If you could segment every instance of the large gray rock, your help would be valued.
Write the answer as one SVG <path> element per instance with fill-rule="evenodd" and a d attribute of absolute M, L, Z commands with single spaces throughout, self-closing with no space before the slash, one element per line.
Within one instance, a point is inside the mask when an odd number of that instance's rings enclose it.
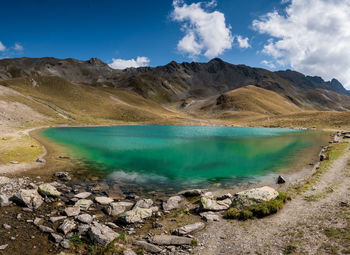
<path fill-rule="evenodd" d="M 95 200 L 96 202 L 102 205 L 107 205 L 113 202 L 114 200 L 112 198 L 106 197 L 96 197 Z"/>
<path fill-rule="evenodd" d="M 67 219 L 57 228 L 61 231 L 65 234 L 65 235 L 71 231 L 76 228 L 76 223 L 72 220 Z"/>
<path fill-rule="evenodd" d="M 8 196 L 7 196 L 4 194 L 0 194 L 0 207 L 2 207 L 9 206 L 10 204 L 10 202 Z"/>
<path fill-rule="evenodd" d="M 20 191 L 11 198 L 14 202 L 23 206 L 27 206 L 28 208 L 35 209 L 39 208 L 42 204 L 43 203 L 43 199 L 35 189 L 21 189 Z"/>
<path fill-rule="evenodd" d="M 176 235 L 182 235 L 180 236 L 186 235 L 197 232 L 197 231 L 202 230 L 205 226 L 206 225 L 202 222 L 198 222 L 188 225 L 182 227 L 177 229 L 172 233 Z"/>
<path fill-rule="evenodd" d="M 51 233 L 50 238 L 52 240 L 56 243 L 60 243 L 63 239 L 63 237 L 61 235 L 53 233 Z"/>
<path fill-rule="evenodd" d="M 124 223 L 128 224 L 141 223 L 146 219 L 151 217 L 153 213 L 152 208 L 143 208 L 137 207 L 120 215 L 118 218 L 118 220 Z"/>
<path fill-rule="evenodd" d="M 110 204 L 105 208 L 105 212 L 109 215 L 112 216 L 116 216 L 124 212 L 126 212 L 125 211 L 127 207 L 131 207 L 133 204 L 134 203 L 126 202 L 114 202 Z"/>
<path fill-rule="evenodd" d="M 274 189 L 270 187 L 266 186 L 263 187 L 247 190 L 240 192 L 236 193 L 232 201 L 232 207 L 238 208 L 239 209 L 256 204 L 274 199 L 278 196 L 278 192 Z"/>
<path fill-rule="evenodd" d="M 53 186 L 50 184 L 47 183 L 39 185 L 38 190 L 38 191 L 41 195 L 46 196 L 59 197 L 61 194 L 61 192 L 60 192 Z"/>
<path fill-rule="evenodd" d="M 218 221 L 220 220 L 220 216 L 210 211 L 206 212 L 204 212 L 200 213 L 201 218 L 206 221 L 209 222 Z"/>
<path fill-rule="evenodd" d="M 202 196 L 200 200 L 200 209 L 203 211 L 220 211 L 229 209 L 229 208 L 231 204 L 232 203 L 230 199 L 220 200 L 222 201 L 217 201 L 211 198 L 205 197 L 207 196 Z"/>
<path fill-rule="evenodd" d="M 76 218 L 79 222 L 89 224 L 92 222 L 93 218 L 91 215 L 87 214 L 82 214 L 76 217 Z"/>
<path fill-rule="evenodd" d="M 54 233 L 54 230 L 52 228 L 42 225 L 40 225 L 39 228 L 42 232 L 47 233 Z"/>
<path fill-rule="evenodd" d="M 154 244 L 160 245 L 164 246 L 173 245 L 179 246 L 177 245 L 190 245 L 192 241 L 192 239 L 190 238 L 178 236 L 170 235 L 155 235 L 149 240 Z"/>
<path fill-rule="evenodd" d="M 172 210 L 177 209 L 179 208 L 179 204 L 184 198 L 181 196 L 173 196 L 171 197 L 167 200 L 167 201 L 162 203 L 163 208 L 165 211 L 169 211 Z"/>
<path fill-rule="evenodd" d="M 89 228 L 88 233 L 89 236 L 91 240 L 92 241 L 97 244 L 102 246 L 106 246 L 115 239 L 119 236 L 119 234 L 115 232 L 107 226 L 96 222 L 93 222 L 92 226 Z"/>
<path fill-rule="evenodd" d="M 79 215 L 80 211 L 80 207 L 78 206 L 74 206 L 72 207 L 68 207 L 64 209 L 65 213 L 68 217 L 75 216 Z"/>
<path fill-rule="evenodd" d="M 137 201 L 134 207 L 135 208 L 147 208 L 145 209 L 151 208 L 153 204 L 153 200 L 151 199 L 142 199 L 138 201 Z"/>
<path fill-rule="evenodd" d="M 93 201 L 88 199 L 82 199 L 78 200 L 75 204 L 75 206 L 79 206 L 81 210 L 88 210 L 89 208 L 93 203 Z"/>
<path fill-rule="evenodd" d="M 89 197 L 92 193 L 88 192 L 82 192 L 77 194 L 73 197 L 80 199 L 85 199 Z"/>
<path fill-rule="evenodd" d="M 157 253 L 157 254 L 161 253 L 162 249 L 159 247 L 153 244 L 149 243 L 145 241 L 137 241 L 135 244 L 135 245 L 143 247 L 145 251 L 153 253 Z"/>

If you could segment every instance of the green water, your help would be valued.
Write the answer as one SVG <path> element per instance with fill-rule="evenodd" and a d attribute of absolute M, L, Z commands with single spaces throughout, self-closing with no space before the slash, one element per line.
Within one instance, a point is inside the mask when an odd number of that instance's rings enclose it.
<path fill-rule="evenodd" d="M 84 161 L 91 166 L 92 171 L 102 172 L 106 174 L 106 178 L 116 179 L 125 182 L 144 184 L 172 186 L 183 186 L 197 184 L 201 186 L 214 182 L 233 183 L 250 178 L 262 176 L 286 167 L 294 162 L 303 149 L 317 145 L 319 136 L 315 132 L 286 129 L 252 128 L 221 127 L 185 126 L 146 126 L 82 127 L 76 127 L 52 128 L 44 130 L 43 134 L 50 139 L 69 148 L 73 156 Z"/>

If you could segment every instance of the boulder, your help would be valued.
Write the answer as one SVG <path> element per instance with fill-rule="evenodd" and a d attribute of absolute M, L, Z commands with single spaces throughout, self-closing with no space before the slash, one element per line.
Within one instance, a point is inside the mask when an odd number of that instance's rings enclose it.
<path fill-rule="evenodd" d="M 166 246 L 173 245 L 177 246 L 180 245 L 189 245 L 192 243 L 192 239 L 190 238 L 178 236 L 170 235 L 154 235 L 150 240 L 151 243 L 158 245 Z"/>
<path fill-rule="evenodd" d="M 253 205 L 273 199 L 274 199 L 278 196 L 278 192 L 274 189 L 270 187 L 266 186 L 263 187 L 247 190 L 240 192 L 236 193 L 232 201 L 232 207 L 234 207 L 238 209 L 242 209 L 248 206 Z"/>
<path fill-rule="evenodd" d="M 200 213 L 201 218 L 206 221 L 209 222 L 215 221 L 219 221 L 220 219 L 219 215 L 218 215 L 214 213 L 209 211 L 210 212 L 204 212 Z"/>
<path fill-rule="evenodd" d="M 106 197 L 96 197 L 95 200 L 96 202 L 102 205 L 107 205 L 113 202 L 114 200 L 112 198 Z"/>
<path fill-rule="evenodd" d="M 77 194 L 73 197 L 80 199 L 85 199 L 89 197 L 92 193 L 88 192 L 82 192 Z"/>
<path fill-rule="evenodd" d="M 42 204 L 43 203 L 43 199 L 35 189 L 20 189 L 18 193 L 14 195 L 11 199 L 16 203 L 23 206 L 26 206 L 31 209 L 35 209 L 39 208 Z"/>
<path fill-rule="evenodd" d="M 78 200 L 75 204 L 75 206 L 79 206 L 81 210 L 88 210 L 89 208 L 93 203 L 93 201 L 88 199 L 82 199 Z"/>
<path fill-rule="evenodd" d="M 93 222 L 92 226 L 89 228 L 88 233 L 89 238 L 90 236 L 91 241 L 97 244 L 102 246 L 106 246 L 115 239 L 119 236 L 119 234 L 115 232 L 107 226 L 96 222 Z"/>
<path fill-rule="evenodd" d="M 8 196 L 7 196 L 4 194 L 0 194 L 0 207 L 2 207 L 9 206 L 10 204 L 10 202 Z"/>
<path fill-rule="evenodd" d="M 151 253 L 155 253 L 157 254 L 161 253 L 162 249 L 159 247 L 153 244 L 149 243 L 145 241 L 138 241 L 134 244 L 137 246 L 140 246 L 144 248 L 144 250 Z"/>
<path fill-rule="evenodd" d="M 46 196 L 59 197 L 61 194 L 61 192 L 60 192 L 53 186 L 50 184 L 47 183 L 39 185 L 38 190 L 38 191 L 41 195 Z"/>
<path fill-rule="evenodd" d="M 135 208 L 144 208 L 148 209 L 148 208 L 152 207 L 153 203 L 153 200 L 151 199 L 142 199 L 138 201 L 137 201 L 134 207 Z"/>
<path fill-rule="evenodd" d="M 169 211 L 174 209 L 178 209 L 179 208 L 179 204 L 183 199 L 183 197 L 181 196 L 174 196 L 170 197 L 167 201 L 168 202 L 163 202 L 162 206 L 165 211 Z"/>
<path fill-rule="evenodd" d="M 181 236 L 190 234 L 198 231 L 203 229 L 205 226 L 206 225 L 202 222 L 197 222 L 192 224 L 184 226 L 173 231 L 173 234 L 177 235 L 181 235 Z"/>
<path fill-rule="evenodd" d="M 105 212 L 108 213 L 106 214 L 112 216 L 116 216 L 122 213 L 126 210 L 127 207 L 131 207 L 133 204 L 134 203 L 124 202 L 114 202 L 110 204 L 105 208 Z"/>
<path fill-rule="evenodd" d="M 74 207 L 69 207 L 65 208 L 64 213 L 65 211 L 65 213 L 68 217 L 75 216 L 79 215 L 80 211 L 80 207 L 78 206 L 72 206 Z"/>
<path fill-rule="evenodd" d="M 211 198 L 205 197 L 207 196 L 202 196 L 200 200 L 200 209 L 203 211 L 220 211 L 229 209 L 230 206 L 232 202 L 231 203 L 231 199 L 227 199 L 219 201 L 217 201 Z"/>
<path fill-rule="evenodd" d="M 76 228 L 76 224 L 73 220 L 69 220 L 67 219 L 57 228 L 61 231 L 65 234 L 65 235 L 71 231 Z"/>
<path fill-rule="evenodd" d="M 181 195 L 185 197 L 193 197 L 200 196 L 204 193 L 203 190 L 197 189 L 193 189 L 191 190 L 186 190 L 179 193 L 179 195 Z"/>
<path fill-rule="evenodd" d="M 76 217 L 76 218 L 79 222 L 89 224 L 92 222 L 93 218 L 91 215 L 87 214 L 82 214 Z"/>
<path fill-rule="evenodd" d="M 145 219 L 149 218 L 152 216 L 153 212 L 151 208 L 141 208 L 137 207 L 120 215 L 118 218 L 118 220 L 126 224 L 142 223 Z"/>
<path fill-rule="evenodd" d="M 63 181 L 70 181 L 71 179 L 71 177 L 70 177 L 68 172 L 57 172 L 53 175 Z"/>

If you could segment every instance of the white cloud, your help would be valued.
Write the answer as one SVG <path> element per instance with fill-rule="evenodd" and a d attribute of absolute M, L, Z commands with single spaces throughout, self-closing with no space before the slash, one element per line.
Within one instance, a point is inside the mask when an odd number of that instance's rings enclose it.
<path fill-rule="evenodd" d="M 231 27 L 226 24 L 224 14 L 218 11 L 213 11 L 211 12 L 204 8 L 215 7 L 217 1 L 211 1 L 206 3 L 200 2 L 188 5 L 180 0 L 174 0 L 173 3 L 174 9 L 172 13 L 172 20 L 184 23 L 181 29 L 185 32 L 185 36 L 178 42 L 178 50 L 189 55 L 190 57 L 195 58 L 196 56 L 203 55 L 209 58 L 215 57 L 221 54 L 227 49 L 231 49 L 234 38 L 231 33 Z"/>
<path fill-rule="evenodd" d="M 22 51 L 24 49 L 22 45 L 18 43 L 15 43 L 14 48 L 13 46 L 14 50 L 18 51 Z"/>
<path fill-rule="evenodd" d="M 325 79 L 337 78 L 350 89 L 350 0 L 291 0 L 286 7 L 283 14 L 274 11 L 269 13 L 257 20 L 253 20 L 253 27 L 261 33 L 270 35 L 271 37 L 265 45 L 262 52 L 273 57 L 277 64 L 284 66 L 291 66 L 292 68 L 309 75 L 317 75 L 321 76 Z"/>
<path fill-rule="evenodd" d="M 266 66 L 270 68 L 276 68 L 276 65 L 272 62 L 267 60 L 263 60 L 261 63 L 261 64 Z"/>
<path fill-rule="evenodd" d="M 243 37 L 239 35 L 240 36 L 236 36 L 236 39 L 240 48 L 247 48 L 251 47 L 248 41 L 249 41 L 249 38 L 247 37 L 243 38 Z"/>
<path fill-rule="evenodd" d="M 130 67 L 137 67 L 148 66 L 150 62 L 149 58 L 143 56 L 141 57 L 139 56 L 135 59 L 131 59 L 127 60 L 123 59 L 112 59 L 112 63 L 108 65 L 112 68 L 117 69 L 124 69 Z"/>
<path fill-rule="evenodd" d="M 6 49 L 5 45 L 0 41 L 0 51 L 5 51 Z"/>

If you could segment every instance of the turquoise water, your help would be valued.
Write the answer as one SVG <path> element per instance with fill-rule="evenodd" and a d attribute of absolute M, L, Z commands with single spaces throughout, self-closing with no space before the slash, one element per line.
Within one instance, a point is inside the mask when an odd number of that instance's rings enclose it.
<path fill-rule="evenodd" d="M 203 185 L 214 182 L 233 183 L 243 179 L 266 175 L 267 174 L 286 167 L 294 162 L 299 154 L 306 148 L 317 145 L 319 136 L 310 131 L 306 131 L 286 129 L 188 126 L 144 126 L 82 127 L 49 128 L 43 131 L 44 135 L 50 139 L 67 147 L 74 157 L 82 160 L 91 166 L 91 171 L 102 172 L 109 178 L 115 179 L 125 182 L 145 184 L 173 186 L 179 185 L 183 186 L 196 184 Z"/>

